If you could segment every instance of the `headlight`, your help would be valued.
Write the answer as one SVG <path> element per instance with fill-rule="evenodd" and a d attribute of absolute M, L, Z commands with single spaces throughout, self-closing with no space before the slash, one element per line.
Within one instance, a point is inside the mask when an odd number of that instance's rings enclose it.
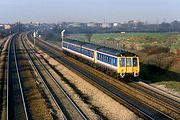
<path fill-rule="evenodd" d="M 139 73 L 138 72 L 134 72 L 134 77 L 140 76 L 139 75 Z"/>

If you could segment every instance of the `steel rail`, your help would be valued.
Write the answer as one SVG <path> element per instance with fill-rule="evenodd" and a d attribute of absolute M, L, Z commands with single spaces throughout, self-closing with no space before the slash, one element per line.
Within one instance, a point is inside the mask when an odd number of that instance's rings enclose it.
<path fill-rule="evenodd" d="M 18 79 L 19 86 L 21 95 L 21 99 L 22 99 L 23 106 L 25 117 L 26 120 L 28 120 L 28 116 L 26 107 L 24 95 L 22 87 L 21 79 L 19 70 L 17 57 L 16 48 L 16 44 L 15 44 L 17 37 L 15 34 L 11 39 L 8 47 L 8 57 L 7 72 L 7 120 L 11 119 L 9 117 L 9 91 L 10 93 L 9 89 L 10 69 L 10 62 L 11 62 L 13 61 L 10 61 L 11 51 L 11 44 L 13 48 L 13 54 L 15 61 L 14 59 L 15 63 L 16 71 Z"/>
<path fill-rule="evenodd" d="M 9 76 L 10 70 L 9 71 L 10 58 L 10 54 L 11 50 L 10 52 L 10 46 L 12 39 L 13 38 L 10 39 L 8 45 L 9 43 L 8 48 L 8 59 L 7 63 L 8 61 L 7 66 L 7 72 L 6 70 L 7 73 L 6 82 L 7 80 L 6 85 L 6 97 L 7 95 L 6 99 L 7 97 L 6 102 L 7 100 L 6 105 L 6 119 L 9 120 L 9 111 L 8 113 L 9 109 L 9 101 L 8 103 L 9 99 L 9 80 L 10 74 Z"/>
<path fill-rule="evenodd" d="M 156 99 L 156 101 L 161 102 L 161 105 L 166 108 L 171 110 L 180 115 L 180 104 L 179 102 L 175 100 L 170 98 L 171 97 L 166 97 L 165 95 L 161 94 L 158 92 L 154 90 L 150 89 L 147 87 L 143 85 L 136 83 L 130 83 L 129 85 L 133 87 L 134 88 L 136 88 L 139 92 L 147 94 L 147 98 L 150 97 L 152 97 Z"/>

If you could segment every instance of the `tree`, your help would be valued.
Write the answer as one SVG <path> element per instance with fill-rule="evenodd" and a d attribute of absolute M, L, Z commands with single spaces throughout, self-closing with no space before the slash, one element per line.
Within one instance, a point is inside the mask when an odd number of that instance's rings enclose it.
<path fill-rule="evenodd" d="M 3 35 L 1 31 L 0 33 L 0 39 L 4 38 L 3 37 Z"/>
<path fill-rule="evenodd" d="M 93 35 L 92 33 L 87 33 L 89 34 L 85 34 L 86 39 L 87 37 L 88 42 L 91 42 L 91 39 Z"/>

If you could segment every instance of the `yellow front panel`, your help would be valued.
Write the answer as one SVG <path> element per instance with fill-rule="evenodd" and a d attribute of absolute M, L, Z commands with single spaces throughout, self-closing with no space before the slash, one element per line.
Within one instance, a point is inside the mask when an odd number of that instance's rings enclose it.
<path fill-rule="evenodd" d="M 119 67 L 118 69 L 118 73 L 125 73 L 126 71 L 126 67 Z"/>
<path fill-rule="evenodd" d="M 125 67 L 120 66 L 120 59 L 123 58 L 125 59 L 125 57 L 118 57 L 118 73 L 125 73 L 126 71 L 126 67 L 124 66 Z"/>
<path fill-rule="evenodd" d="M 133 67 L 133 72 L 139 73 L 140 72 L 139 61 L 139 57 L 135 57 L 137 58 L 137 66 L 135 67 Z"/>
<path fill-rule="evenodd" d="M 133 67 L 126 67 L 126 73 L 133 73 Z"/>
<path fill-rule="evenodd" d="M 118 57 L 117 60 L 117 73 L 120 73 L 120 64 L 119 66 L 120 62 L 119 64 L 120 57 Z"/>
<path fill-rule="evenodd" d="M 97 51 L 95 49 L 94 54 L 94 63 L 98 63 L 96 62 L 97 58 Z"/>

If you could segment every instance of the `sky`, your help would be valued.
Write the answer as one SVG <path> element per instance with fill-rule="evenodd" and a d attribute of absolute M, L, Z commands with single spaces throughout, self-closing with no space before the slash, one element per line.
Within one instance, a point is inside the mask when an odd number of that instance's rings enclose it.
<path fill-rule="evenodd" d="M 24 23 L 40 21 L 39 22 L 53 23 L 53 22 L 57 23 L 65 21 L 66 22 L 122 22 L 126 22 L 130 20 L 137 20 L 150 23 L 165 22 L 171 22 L 174 20 L 180 20 L 180 0 L 0 0 L 0 23 L 13 23 L 19 21 Z"/>

